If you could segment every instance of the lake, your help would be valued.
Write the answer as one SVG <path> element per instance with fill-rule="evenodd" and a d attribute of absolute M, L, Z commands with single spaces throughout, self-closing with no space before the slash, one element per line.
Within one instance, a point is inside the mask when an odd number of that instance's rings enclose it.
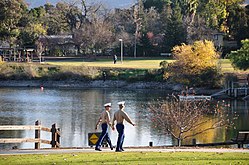
<path fill-rule="evenodd" d="M 151 122 L 146 115 L 148 112 L 145 105 L 157 99 L 163 100 L 171 92 L 162 90 L 136 90 L 100 88 L 96 89 L 54 88 L 46 88 L 42 91 L 38 88 L 25 88 L 0 88 L 0 125 L 34 125 L 36 120 L 40 120 L 42 125 L 49 128 L 54 122 L 61 130 L 61 147 L 88 147 L 88 133 L 95 132 L 95 124 L 100 114 L 104 109 L 103 105 L 107 102 L 112 102 L 111 118 L 118 107 L 117 103 L 120 101 L 126 101 L 126 105 L 125 110 L 136 124 L 135 128 L 126 122 L 125 125 L 125 137 L 124 146 L 148 146 L 151 141 L 155 146 L 164 145 L 173 145 L 172 137 L 168 135 L 161 135 L 153 126 Z M 249 118 L 248 102 L 241 100 L 230 100 L 226 101 L 231 105 L 229 111 L 236 112 L 239 116 L 235 123 L 237 130 L 229 130 L 220 129 L 214 130 L 202 135 L 196 137 L 198 143 L 217 142 L 232 139 L 238 130 L 249 130 L 248 118 Z M 0 131 L 0 138 L 34 138 L 34 130 L 29 131 Z M 34 148 L 34 143 L 24 143 L 20 144 L 0 144 L 0 148 L 11 148 L 16 145 L 19 148 Z M 112 141 L 115 145 L 117 137 L 117 132 L 109 130 Z M 41 138 L 49 140 L 51 135 L 45 132 L 41 132 Z M 42 144 L 41 147 L 50 147 L 50 145 Z"/>

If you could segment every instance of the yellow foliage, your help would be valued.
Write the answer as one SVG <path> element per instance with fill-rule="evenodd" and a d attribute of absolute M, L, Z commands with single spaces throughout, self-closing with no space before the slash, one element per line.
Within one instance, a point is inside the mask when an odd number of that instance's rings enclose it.
<path fill-rule="evenodd" d="M 46 33 L 46 29 L 40 24 L 32 24 L 32 27 L 36 33 L 42 34 L 45 35 Z"/>
<path fill-rule="evenodd" d="M 41 35 L 45 35 L 46 33 L 46 28 L 43 27 L 42 24 L 31 24 L 31 29 L 33 29 L 33 33 L 34 32 Z"/>
<path fill-rule="evenodd" d="M 180 67 L 182 73 L 195 74 L 206 68 L 213 67 L 215 67 L 217 59 L 218 59 L 218 54 L 215 49 L 213 42 L 205 40 L 203 41 L 195 41 L 193 45 L 189 45 L 183 44 L 181 46 L 177 46 L 173 48 L 173 54 L 175 55 L 176 61 L 177 59 L 176 65 Z"/>

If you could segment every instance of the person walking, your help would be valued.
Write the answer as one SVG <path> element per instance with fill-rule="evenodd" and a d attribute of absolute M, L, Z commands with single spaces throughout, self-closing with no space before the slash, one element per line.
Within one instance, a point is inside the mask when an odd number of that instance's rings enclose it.
<path fill-rule="evenodd" d="M 114 125 L 116 120 L 116 123 L 117 121 L 116 128 L 118 132 L 118 137 L 116 149 L 116 152 L 120 152 L 124 151 L 123 147 L 124 137 L 125 136 L 124 133 L 124 123 L 123 125 L 124 120 L 125 120 L 132 125 L 135 126 L 135 122 L 134 124 L 128 115 L 124 110 L 125 106 L 125 102 L 123 101 L 119 102 L 118 101 L 119 109 L 119 110 L 114 113 L 114 117 L 112 123 L 112 129 L 115 130 Z"/>
<path fill-rule="evenodd" d="M 106 140 L 109 145 L 111 149 L 112 150 L 113 150 L 113 146 L 111 142 L 110 138 L 108 134 L 108 124 L 111 128 L 111 123 L 109 111 L 111 110 L 111 103 L 106 103 L 105 105 L 104 103 L 105 111 L 102 112 L 101 115 L 98 120 L 96 124 L 95 130 L 96 129 L 97 131 L 98 127 L 98 126 L 101 122 L 102 132 L 99 138 L 95 147 L 95 150 L 98 151 L 103 151 L 100 148 L 102 143 L 105 138 Z"/>
<path fill-rule="evenodd" d="M 103 81 L 107 80 L 106 79 L 106 72 L 104 70 L 102 74 Z"/>
<path fill-rule="evenodd" d="M 115 54 L 113 57 L 113 61 L 115 65 L 117 60 L 117 55 Z"/>

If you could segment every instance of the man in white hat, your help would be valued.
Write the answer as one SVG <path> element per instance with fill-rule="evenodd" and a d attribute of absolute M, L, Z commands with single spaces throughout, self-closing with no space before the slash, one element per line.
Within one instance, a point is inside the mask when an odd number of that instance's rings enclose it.
<path fill-rule="evenodd" d="M 113 149 L 113 148 L 110 138 L 108 134 L 108 124 L 111 128 L 111 123 L 109 111 L 111 110 L 111 103 L 106 103 L 105 105 L 104 103 L 105 111 L 102 112 L 100 117 L 97 122 L 96 125 L 95 129 L 97 130 L 99 124 L 101 123 L 102 131 L 101 135 L 98 140 L 96 145 L 95 150 L 100 151 L 102 150 L 100 148 L 102 143 L 105 138 L 106 140 L 109 145 L 112 151 Z"/>
<path fill-rule="evenodd" d="M 122 102 L 118 102 L 119 108 L 119 110 L 118 111 L 114 113 L 114 117 L 112 123 L 112 127 L 113 131 L 115 129 L 114 126 L 115 121 L 117 122 L 116 127 L 116 128 L 118 132 L 118 137 L 116 149 L 116 152 L 120 152 L 124 151 L 123 149 L 124 133 L 124 123 L 123 125 L 124 119 L 129 123 L 134 126 L 135 126 L 135 123 L 133 123 L 127 113 L 124 111 L 125 103 L 123 100 Z"/>

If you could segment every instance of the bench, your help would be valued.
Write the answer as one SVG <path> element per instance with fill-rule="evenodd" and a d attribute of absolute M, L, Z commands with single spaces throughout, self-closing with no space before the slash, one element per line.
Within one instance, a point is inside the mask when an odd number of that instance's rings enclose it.
<path fill-rule="evenodd" d="M 172 53 L 160 53 L 161 56 L 172 57 Z"/>
<path fill-rule="evenodd" d="M 236 138 L 232 139 L 231 140 L 237 144 L 238 144 L 238 148 L 239 148 L 243 147 L 244 144 L 249 144 L 249 131 L 239 131 Z"/>
<path fill-rule="evenodd" d="M 183 146 L 190 147 L 195 146 L 196 148 L 196 146 L 200 147 L 211 146 L 216 146 L 229 145 L 233 145 L 237 144 L 238 146 L 238 148 L 243 148 L 244 143 L 245 144 L 249 144 L 249 131 L 239 131 L 236 136 L 236 137 L 232 139 L 229 141 L 222 142 L 208 143 L 200 144 L 196 144 L 196 139 L 192 139 L 192 144 L 187 145 L 183 145 Z"/>

